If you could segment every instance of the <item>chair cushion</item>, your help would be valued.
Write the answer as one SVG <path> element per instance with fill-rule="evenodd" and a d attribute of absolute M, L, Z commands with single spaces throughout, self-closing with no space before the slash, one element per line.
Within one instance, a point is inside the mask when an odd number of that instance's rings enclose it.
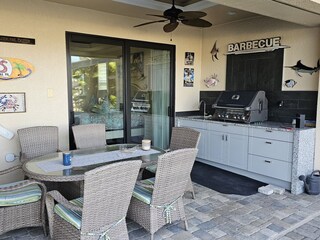
<path fill-rule="evenodd" d="M 42 191 L 40 187 L 36 185 L 30 185 L 19 189 L 6 192 L 0 192 L 0 206 L 4 207 L 7 206 L 13 206 L 30 203 L 35 202 L 41 199 Z M 7 184 L 2 184 L 1 183 L 0 188 L 13 186 L 20 183 L 22 183 L 25 181 L 17 181 L 19 182 L 15 182 Z"/>
<path fill-rule="evenodd" d="M 133 191 L 133 197 L 147 204 L 150 204 L 151 202 L 151 201 L 153 190 L 152 188 L 147 188 L 143 186 L 136 184 Z M 140 181 L 145 184 L 152 185 L 154 184 L 154 179 L 156 178 L 149 178 L 151 179 L 147 179 Z"/>
<path fill-rule="evenodd" d="M 54 208 L 54 212 L 66 221 L 78 229 L 82 228 L 81 227 L 81 224 L 82 212 L 71 210 L 67 208 L 60 204 L 56 204 Z M 77 206 L 82 207 L 83 207 L 83 197 L 79 197 L 81 198 L 74 199 L 70 201 L 69 202 Z"/>
<path fill-rule="evenodd" d="M 151 172 L 154 173 L 155 173 L 157 169 L 157 165 L 155 164 L 156 165 L 147 166 L 146 169 Z"/>

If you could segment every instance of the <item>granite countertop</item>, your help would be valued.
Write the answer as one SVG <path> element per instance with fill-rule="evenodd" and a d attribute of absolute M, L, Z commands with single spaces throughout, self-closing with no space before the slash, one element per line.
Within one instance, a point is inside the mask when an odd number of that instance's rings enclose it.
<path fill-rule="evenodd" d="M 266 128 L 274 130 L 282 131 L 286 131 L 290 132 L 295 131 L 301 131 L 311 129 L 313 129 L 309 127 L 301 128 L 295 128 L 295 126 L 289 123 L 285 123 L 268 121 L 251 123 L 250 124 L 244 123 L 230 122 L 213 120 L 209 117 L 197 116 L 185 116 L 181 117 L 177 117 L 177 119 L 182 119 L 198 121 L 202 121 L 208 123 L 212 122 L 213 123 L 221 123 L 230 125 L 241 126 L 246 126 L 250 128 Z"/>

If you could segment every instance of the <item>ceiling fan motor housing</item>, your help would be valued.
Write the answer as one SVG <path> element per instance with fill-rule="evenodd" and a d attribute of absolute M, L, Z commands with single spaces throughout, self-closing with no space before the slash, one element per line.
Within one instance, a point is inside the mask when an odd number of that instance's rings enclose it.
<path fill-rule="evenodd" d="M 166 10 L 167 11 L 164 11 L 163 15 L 168 18 L 170 19 L 173 18 L 178 19 L 178 15 L 183 12 L 181 9 L 175 8 L 173 5 L 171 8 Z"/>

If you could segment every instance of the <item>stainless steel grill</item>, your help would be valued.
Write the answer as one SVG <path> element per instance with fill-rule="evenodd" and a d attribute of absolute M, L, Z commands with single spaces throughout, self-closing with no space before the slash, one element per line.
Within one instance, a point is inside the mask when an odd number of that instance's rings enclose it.
<path fill-rule="evenodd" d="M 268 101 L 265 95 L 265 91 L 225 91 L 220 94 L 215 104 L 211 105 L 214 110 L 213 119 L 217 120 L 230 121 L 249 123 L 255 122 L 266 121 L 268 117 Z"/>

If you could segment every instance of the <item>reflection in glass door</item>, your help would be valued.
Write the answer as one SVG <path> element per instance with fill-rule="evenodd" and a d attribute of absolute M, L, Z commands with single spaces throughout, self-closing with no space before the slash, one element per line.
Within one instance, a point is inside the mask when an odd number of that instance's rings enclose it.
<path fill-rule="evenodd" d="M 150 139 L 152 140 L 152 145 L 162 148 L 167 148 L 169 144 L 170 122 L 170 117 L 168 114 L 168 109 L 170 106 L 170 50 L 161 50 L 149 48 L 144 48 L 130 47 L 130 68 L 131 102 L 131 141 L 140 143 L 143 138 Z M 139 127 L 139 123 L 143 128 Z"/>
<path fill-rule="evenodd" d="M 84 124 L 101 123 L 106 125 L 106 138 L 108 143 L 120 143 L 124 142 L 124 129 L 123 106 L 124 99 L 123 96 L 123 62 L 122 51 L 123 47 L 111 44 L 99 43 L 87 43 L 72 41 L 69 43 L 72 77 L 72 98 L 73 120 L 73 125 Z"/>

